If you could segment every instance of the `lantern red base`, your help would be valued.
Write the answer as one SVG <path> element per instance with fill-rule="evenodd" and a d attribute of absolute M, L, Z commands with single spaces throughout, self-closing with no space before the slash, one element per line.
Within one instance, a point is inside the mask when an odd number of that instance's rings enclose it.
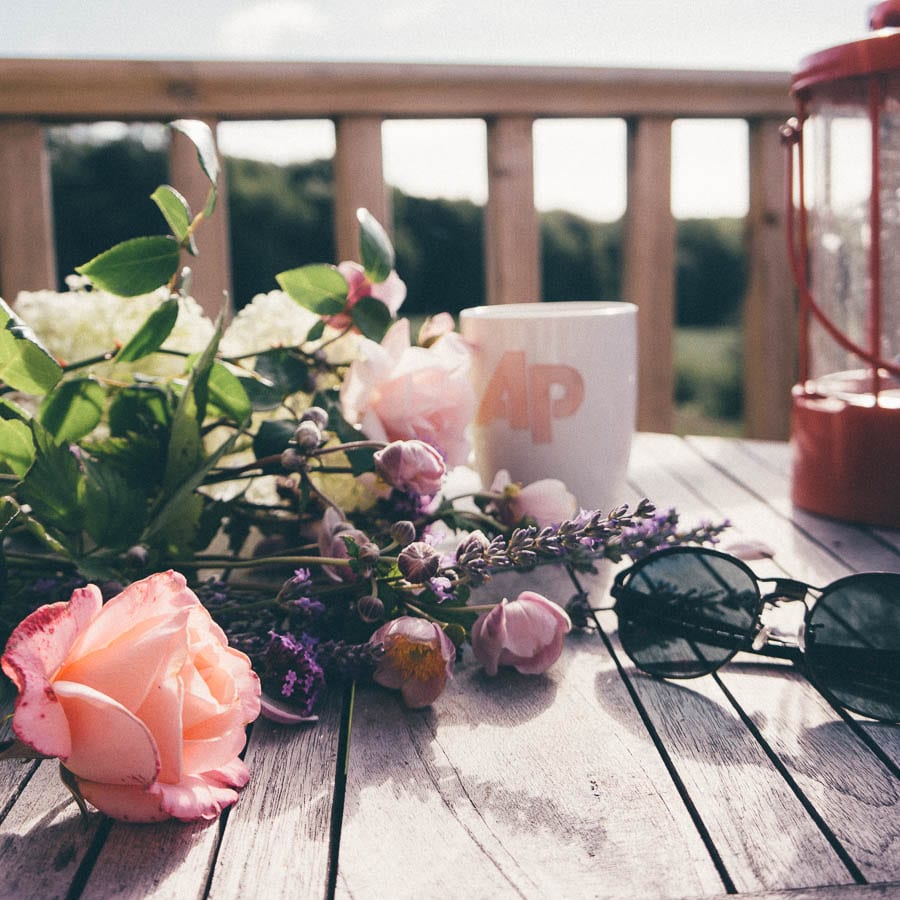
<path fill-rule="evenodd" d="M 841 520 L 879 526 L 900 527 L 900 408 L 881 405 L 863 405 L 837 397 L 809 393 L 800 385 L 793 390 L 792 428 L 793 458 L 792 500 L 800 508 Z"/>

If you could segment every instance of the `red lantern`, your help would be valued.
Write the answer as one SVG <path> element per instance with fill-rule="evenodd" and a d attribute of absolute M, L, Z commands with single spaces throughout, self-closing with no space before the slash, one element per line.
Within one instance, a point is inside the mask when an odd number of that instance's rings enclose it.
<path fill-rule="evenodd" d="M 877 4 L 872 13 L 872 33 L 866 38 L 814 54 L 803 60 L 791 86 L 799 113 L 782 129 L 788 148 L 788 244 L 800 296 L 800 373 L 792 397 L 793 501 L 799 507 L 839 519 L 884 526 L 900 527 L 900 0 Z"/>

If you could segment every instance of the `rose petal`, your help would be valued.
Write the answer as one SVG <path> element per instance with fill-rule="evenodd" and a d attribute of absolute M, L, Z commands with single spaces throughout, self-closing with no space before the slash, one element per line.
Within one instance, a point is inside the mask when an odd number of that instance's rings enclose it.
<path fill-rule="evenodd" d="M 105 814 L 119 821 L 141 823 L 149 823 L 165 821 L 172 817 L 162 808 L 162 796 L 143 787 L 105 784 L 79 778 L 78 785 L 84 798 L 91 804 Z"/>
<path fill-rule="evenodd" d="M 145 724 L 122 705 L 89 687 L 69 682 L 55 682 L 54 689 L 67 718 L 72 738 L 71 754 L 62 760 L 74 774 L 88 780 L 114 784 L 150 785 L 158 775 L 160 764 L 156 742 Z"/>
<path fill-rule="evenodd" d="M 162 809 L 174 818 L 187 822 L 199 819 L 210 820 L 216 818 L 223 810 L 237 801 L 238 795 L 236 791 L 223 785 L 223 778 L 220 773 L 205 773 L 201 775 L 188 776 L 179 783 L 174 785 L 158 782 L 150 789 L 160 797 Z"/>
<path fill-rule="evenodd" d="M 69 653 L 78 636 L 98 613 L 102 605 L 101 591 L 92 585 L 74 592 L 69 603 L 57 603 L 41 607 L 20 623 L 9 638 L 2 660 L 3 671 L 10 677 L 20 692 L 16 702 L 13 729 L 18 738 L 46 756 L 68 757 L 71 751 L 71 741 L 67 719 L 55 696 L 50 680 Z"/>

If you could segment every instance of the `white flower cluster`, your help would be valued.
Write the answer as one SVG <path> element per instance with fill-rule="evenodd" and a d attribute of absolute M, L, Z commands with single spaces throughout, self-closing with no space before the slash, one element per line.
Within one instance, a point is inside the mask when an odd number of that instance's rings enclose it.
<path fill-rule="evenodd" d="M 127 343 L 148 317 L 167 298 L 167 291 L 162 289 L 147 295 L 126 299 L 98 290 L 86 290 L 82 278 L 68 278 L 69 291 L 61 293 L 49 290 L 19 293 L 14 305 L 15 314 L 30 326 L 46 349 L 59 359 L 70 363 L 90 358 Z M 180 301 L 178 321 L 163 347 L 189 353 L 202 351 L 212 337 L 214 326 L 193 298 L 185 298 Z M 156 354 L 140 363 L 141 372 L 158 375 L 173 374 L 183 370 L 184 364 L 180 358 Z"/>

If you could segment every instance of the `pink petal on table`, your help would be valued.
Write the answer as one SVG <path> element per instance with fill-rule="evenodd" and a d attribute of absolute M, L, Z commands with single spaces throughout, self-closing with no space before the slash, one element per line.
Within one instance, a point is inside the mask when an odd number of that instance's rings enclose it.
<path fill-rule="evenodd" d="M 172 817 L 162 808 L 162 796 L 143 787 L 105 784 L 78 778 L 78 785 L 84 798 L 91 804 L 105 814 L 119 821 L 141 823 L 162 822 Z"/>

